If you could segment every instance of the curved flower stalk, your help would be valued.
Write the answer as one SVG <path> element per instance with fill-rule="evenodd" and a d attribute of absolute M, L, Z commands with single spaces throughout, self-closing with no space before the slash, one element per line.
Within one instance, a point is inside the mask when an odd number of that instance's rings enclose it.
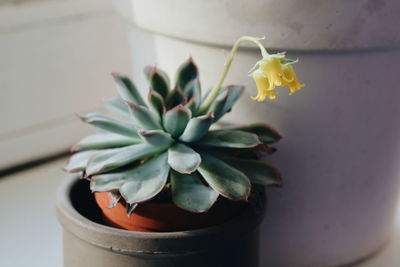
<path fill-rule="evenodd" d="M 269 54 L 265 48 L 260 42 L 261 38 L 247 36 L 243 36 L 237 40 L 232 49 L 223 72 L 219 81 L 212 90 L 200 109 L 201 112 L 205 112 L 218 94 L 225 79 L 237 52 L 240 46 L 243 41 L 249 41 L 255 43 L 260 49 L 263 58 L 257 62 L 250 72 L 250 76 L 252 76 L 256 84 L 258 92 L 257 96 L 251 98 L 260 102 L 264 101 L 266 97 L 271 99 L 275 99 L 279 92 L 274 91 L 277 86 L 288 86 L 290 90 L 289 96 L 300 89 L 305 85 L 298 82 L 298 81 L 292 65 L 298 62 L 298 60 L 293 60 L 285 58 L 285 52 L 274 54 Z"/>

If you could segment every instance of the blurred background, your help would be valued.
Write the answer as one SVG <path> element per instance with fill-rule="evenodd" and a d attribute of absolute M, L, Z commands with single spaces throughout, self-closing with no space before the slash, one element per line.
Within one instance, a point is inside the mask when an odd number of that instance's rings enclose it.
<path fill-rule="evenodd" d="M 113 3 L 118 1 L 88 0 L 79 1 L 69 0 L 41 0 L 17 1 L 1 0 L 0 5 L 0 23 L 1 71 L 0 82 L 1 94 L 0 113 L 2 125 L 0 132 L 0 149 L 2 153 L 0 168 L 6 168 L 64 151 L 87 130 L 72 113 L 84 113 L 99 107 L 101 100 L 114 94 L 114 86 L 110 73 L 113 71 L 130 74 L 132 70 L 132 60 L 130 52 L 130 33 L 131 27 L 122 21 L 113 8 Z"/>
<path fill-rule="evenodd" d="M 114 71 L 131 75 L 133 70 L 131 50 L 132 42 L 138 45 L 135 39 L 140 37 L 144 42 L 148 36 L 125 22 L 118 10 L 130 14 L 128 1 L 89 0 L 0 0 L 0 171 L 1 175 L 0 182 L 0 240 L 0 266 L 62 266 L 62 236 L 61 229 L 55 217 L 54 199 L 57 185 L 65 175 L 61 170 L 68 160 L 59 155 L 66 155 L 71 145 L 84 135 L 93 131 L 77 118 L 74 113 L 82 114 L 100 109 L 102 99 L 115 95 L 116 91 L 110 73 Z M 143 55 L 147 52 L 145 46 L 141 51 Z M 43 163 L 53 159 L 49 165 Z"/>
<path fill-rule="evenodd" d="M 265 120 L 282 132 L 285 138 L 278 148 L 279 152 L 273 160 L 282 170 L 285 180 L 284 190 L 269 190 L 269 213 L 263 225 L 261 254 L 263 266 L 336 266 L 351 263 L 358 266 L 400 267 L 400 226 L 398 196 L 400 185 L 400 108 L 398 101 L 400 94 L 398 79 L 400 72 L 400 3 L 396 0 L 335 0 L 324 2 L 316 0 L 188 1 L 176 0 L 0 0 L 0 241 L 0 266 L 62 266 L 62 232 L 53 212 L 57 185 L 66 175 L 60 170 L 67 161 L 69 147 L 92 130 L 74 115 L 102 109 L 101 101 L 117 94 L 110 72 L 117 72 L 130 75 L 144 94 L 148 86 L 143 73 L 144 66 L 156 64 L 173 77 L 174 71 L 183 60 L 192 55 L 199 66 L 204 90 L 210 87 L 219 76 L 225 59 L 223 50 L 229 50 L 232 43 L 242 35 L 266 36 L 265 44 L 273 51 L 287 50 L 290 58 L 300 58 L 297 70 L 300 81 L 306 83 L 306 88 L 292 97 L 282 96 L 278 101 L 259 105 L 249 99 L 256 89 L 246 74 L 259 57 L 258 51 L 246 44 L 240 52 L 228 78 L 228 83 L 246 84 L 247 89 L 236 110 L 226 121 L 233 123 L 246 123 Z"/>

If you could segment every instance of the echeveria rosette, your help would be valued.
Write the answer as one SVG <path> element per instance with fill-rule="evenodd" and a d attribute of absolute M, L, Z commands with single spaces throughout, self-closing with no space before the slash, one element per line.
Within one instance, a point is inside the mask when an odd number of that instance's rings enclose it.
<path fill-rule="evenodd" d="M 259 159 L 259 155 L 265 155 L 272 151 L 268 145 L 277 142 L 281 137 L 274 129 L 264 124 L 254 124 L 242 127 L 209 130 L 211 126 L 225 114 L 230 111 L 244 90 L 242 86 L 223 86 L 206 110 L 199 111 L 203 103 L 197 66 L 189 59 L 178 69 L 176 83 L 172 86 L 166 73 L 154 67 L 147 67 L 145 71 L 150 83 L 150 87 L 147 104 L 141 96 L 133 83 L 125 76 L 113 74 L 120 97 L 113 98 L 105 102 L 106 108 L 122 119 L 117 119 L 95 113 L 91 113 L 80 118 L 84 121 L 100 129 L 99 133 L 84 138 L 71 149 L 75 152 L 65 169 L 70 172 L 82 173 L 82 177 L 90 180 L 90 187 L 93 192 L 110 192 L 113 207 L 122 197 L 128 205 L 128 213 L 139 203 L 150 200 L 166 190 L 171 193 L 172 201 L 179 207 L 192 212 L 204 212 L 210 209 L 219 196 L 237 201 L 248 199 L 251 192 L 252 183 L 270 186 L 281 186 L 281 178 L 277 168 Z"/>

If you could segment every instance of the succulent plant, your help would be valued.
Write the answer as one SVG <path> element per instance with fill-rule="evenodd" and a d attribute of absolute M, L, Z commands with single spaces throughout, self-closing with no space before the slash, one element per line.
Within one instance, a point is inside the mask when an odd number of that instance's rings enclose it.
<path fill-rule="evenodd" d="M 105 102 L 105 107 L 122 119 L 117 119 L 92 112 L 80 118 L 84 121 L 98 128 L 99 132 L 83 139 L 71 148 L 74 153 L 65 169 L 70 172 L 81 172 L 83 177 L 90 180 L 90 187 L 93 192 L 109 192 L 115 206 L 121 197 L 128 203 L 127 211 L 138 203 L 150 200 L 166 188 L 170 191 L 174 203 L 179 207 L 192 212 L 204 212 L 210 209 L 220 195 L 235 201 L 248 199 L 252 183 L 270 186 L 281 186 L 281 177 L 276 168 L 259 159 L 259 156 L 272 151 L 268 146 L 282 138 L 274 129 L 264 124 L 254 124 L 242 127 L 209 130 L 211 126 L 230 110 L 242 93 L 244 87 L 231 85 L 223 88 L 207 110 L 203 112 L 198 112 L 203 100 L 197 67 L 190 58 L 178 70 L 174 87 L 170 87 L 170 81 L 166 73 L 154 67 L 146 67 L 145 72 L 150 84 L 147 104 L 129 78 L 118 74 L 113 74 L 120 97 L 111 98 Z"/>

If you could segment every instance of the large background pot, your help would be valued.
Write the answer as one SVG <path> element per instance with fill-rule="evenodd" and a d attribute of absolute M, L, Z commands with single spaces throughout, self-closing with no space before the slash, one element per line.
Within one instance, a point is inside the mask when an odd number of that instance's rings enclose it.
<path fill-rule="evenodd" d="M 367 256 L 381 247 L 390 233 L 399 187 L 400 135 L 400 90 L 398 81 L 400 56 L 399 12 L 400 2 L 394 0 L 386 1 L 368 0 L 296 1 L 186 1 L 182 0 L 148 1 L 132 0 L 132 18 L 138 26 L 155 34 L 145 42 L 137 35 L 132 52 L 133 68 L 137 70 L 145 65 L 142 47 L 151 50 L 157 65 L 172 74 L 178 65 L 190 55 L 198 62 L 203 88 L 208 88 L 217 81 L 224 63 L 222 48 L 226 49 L 240 36 L 246 34 L 267 36 L 264 42 L 268 47 L 280 50 L 287 50 L 290 58 L 300 58 L 300 63 L 296 65 L 299 80 L 307 85 L 303 90 L 290 97 L 283 94 L 275 101 L 261 105 L 248 99 L 250 95 L 255 93 L 254 84 L 245 74 L 260 57 L 259 52 L 251 49 L 240 52 L 227 79 L 228 83 L 247 84 L 247 92 L 226 120 L 239 123 L 248 123 L 254 121 L 265 121 L 276 127 L 285 137 L 277 146 L 280 151 L 270 159 L 281 168 L 284 178 L 284 188 L 270 190 L 270 213 L 263 226 L 262 245 L 262 266 L 329 266 L 351 262 Z M 136 78 L 143 75 L 136 71 Z"/>
<path fill-rule="evenodd" d="M 86 267 L 90 266 L 105 267 L 130 267 L 134 266 L 147 267 L 202 267 L 207 266 L 212 267 L 227 266 L 231 267 L 258 266 L 259 238 L 258 227 L 264 213 L 264 200 L 257 204 L 257 208 L 249 206 L 242 212 L 232 219 L 224 223 L 198 230 L 162 233 L 150 232 L 137 232 L 124 230 L 106 226 L 100 223 L 101 219 L 101 211 L 96 205 L 87 181 L 68 177 L 60 187 L 57 196 L 57 215 L 60 222 L 63 226 L 64 250 L 64 267 Z"/>

